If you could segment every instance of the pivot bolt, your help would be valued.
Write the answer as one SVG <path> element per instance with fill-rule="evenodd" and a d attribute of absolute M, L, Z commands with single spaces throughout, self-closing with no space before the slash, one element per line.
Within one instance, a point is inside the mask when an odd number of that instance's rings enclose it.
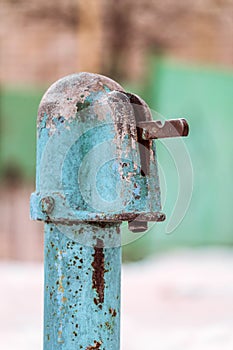
<path fill-rule="evenodd" d="M 41 202 L 41 208 L 42 212 L 46 214 L 50 214 L 53 210 L 54 208 L 55 202 L 53 198 L 49 196 L 42 198 L 40 204 Z"/>

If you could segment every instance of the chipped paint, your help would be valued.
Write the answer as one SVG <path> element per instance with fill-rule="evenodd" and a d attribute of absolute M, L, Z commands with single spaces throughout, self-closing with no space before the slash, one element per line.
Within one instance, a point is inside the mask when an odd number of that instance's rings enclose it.
<path fill-rule="evenodd" d="M 93 260 L 92 265 L 93 269 L 92 278 L 92 287 L 96 290 L 97 296 L 98 297 L 93 299 L 95 299 L 95 303 L 101 307 L 101 305 L 104 301 L 104 295 L 105 281 L 104 276 L 105 272 L 104 261 L 104 251 L 103 246 L 104 248 L 103 240 L 97 238 L 97 242 L 95 247 L 94 248 Z"/>
<path fill-rule="evenodd" d="M 94 341 L 94 345 L 93 346 L 89 346 L 85 349 L 88 350 L 96 350 L 100 349 L 100 347 L 102 343 L 102 341 L 98 342 L 100 341 Z"/>
<path fill-rule="evenodd" d="M 115 309 L 110 308 L 109 311 L 109 313 L 113 316 L 111 317 L 116 317 L 117 313 Z"/>
<path fill-rule="evenodd" d="M 56 126 L 54 122 L 54 118 L 58 118 L 61 116 L 66 120 L 72 120 L 75 118 L 77 110 L 77 104 L 82 103 L 88 98 L 91 92 L 102 92 L 106 94 L 110 91 L 116 90 L 123 91 L 123 88 L 118 84 L 112 80 L 104 76 L 96 74 L 86 73 L 82 73 L 70 75 L 59 80 L 52 85 L 51 86 L 43 97 L 40 104 L 38 114 L 38 129 L 40 129 L 42 123 L 45 115 L 47 115 L 45 125 L 48 130 L 50 130 L 52 135 L 56 130 Z"/>

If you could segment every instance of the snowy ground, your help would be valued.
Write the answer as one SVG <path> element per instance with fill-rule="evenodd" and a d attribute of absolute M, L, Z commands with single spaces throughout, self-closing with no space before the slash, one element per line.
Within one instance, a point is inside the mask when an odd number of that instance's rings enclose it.
<path fill-rule="evenodd" d="M 141 263 L 123 266 L 122 291 L 122 350 L 233 350 L 233 251 L 219 250 L 203 250 L 177 252 L 170 254 L 159 256 Z M 1 284 L 0 293 L 0 350 L 42 350 L 42 304 L 43 300 L 42 291 L 43 270 L 42 265 L 37 264 L 9 263 L 0 263 Z"/>

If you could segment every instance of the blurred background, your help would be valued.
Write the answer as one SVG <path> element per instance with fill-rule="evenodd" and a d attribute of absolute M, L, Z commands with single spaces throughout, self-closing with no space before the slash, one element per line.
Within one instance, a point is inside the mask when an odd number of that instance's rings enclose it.
<path fill-rule="evenodd" d="M 153 226 L 146 235 L 123 248 L 123 259 L 126 264 L 123 269 L 123 350 L 152 349 L 218 349 L 228 350 L 233 348 L 233 224 L 232 205 L 233 191 L 232 180 L 233 160 L 232 156 L 233 98 L 233 0 L 117 0 L 30 0 L 1 0 L 0 13 L 0 260 L 1 277 L 5 282 L 0 292 L 1 322 L 0 333 L 4 343 L 3 349 L 11 350 L 21 345 L 24 349 L 39 349 L 41 345 L 43 234 L 43 224 L 29 221 L 29 194 L 34 191 L 37 107 L 44 92 L 56 79 L 74 72 L 87 71 L 104 74 L 116 80 L 129 90 L 142 96 L 152 109 L 168 118 L 186 117 L 190 125 L 190 136 L 184 141 L 191 158 L 194 174 L 194 184 L 191 202 L 184 219 L 171 235 L 165 234 L 166 222 Z M 165 173 L 167 194 L 163 210 L 170 219 L 177 196 L 177 179 L 175 166 L 162 144 L 158 144 L 158 157 Z M 135 329 L 139 338 L 136 346 L 133 340 Z M 17 333 L 17 344 L 12 336 L 12 331 Z M 132 331 L 132 339 L 125 329 Z M 172 336 L 165 336 L 168 330 Z"/>

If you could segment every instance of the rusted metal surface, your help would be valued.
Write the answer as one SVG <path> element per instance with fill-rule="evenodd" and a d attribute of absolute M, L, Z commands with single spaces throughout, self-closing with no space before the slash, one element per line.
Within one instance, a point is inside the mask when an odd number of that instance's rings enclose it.
<path fill-rule="evenodd" d="M 144 140 L 148 140 L 164 138 L 179 137 L 184 137 L 188 136 L 189 131 L 189 127 L 187 121 L 184 119 L 176 119 L 174 120 L 168 120 L 163 122 L 159 121 L 141 122 L 138 123 L 138 127 L 142 130 L 142 137 Z"/>
<path fill-rule="evenodd" d="M 63 197 L 57 193 L 50 193 L 50 201 L 52 197 L 53 205 L 53 209 L 48 211 L 44 204 L 42 205 L 41 203 L 44 198 L 39 194 L 33 194 L 31 198 L 31 202 L 33 205 L 33 212 L 30 213 L 34 219 L 41 220 L 48 222 L 59 223 L 64 223 L 64 222 L 68 225 L 76 224 L 82 222 L 111 222 L 134 221 L 152 221 L 159 222 L 165 220 L 165 214 L 159 211 L 153 212 L 149 211 L 141 211 L 130 209 L 133 211 L 125 212 L 114 213 L 98 212 L 91 212 L 78 210 L 74 207 L 75 208 L 70 208 L 70 203 L 68 199 Z M 46 199 L 47 202 L 47 196 Z"/>
<path fill-rule="evenodd" d="M 142 134 L 142 129 L 137 127 L 140 125 L 140 122 L 151 122 L 152 118 L 151 113 L 149 108 L 141 98 L 134 94 L 128 93 L 126 93 L 129 98 L 134 110 L 134 114 L 136 122 L 137 128 L 137 137 L 139 149 L 141 166 L 141 172 L 142 176 L 147 176 L 149 175 L 150 163 L 150 157 L 151 141 L 143 139 Z"/>
<path fill-rule="evenodd" d="M 94 248 L 93 261 L 92 265 L 93 269 L 92 280 L 92 285 L 95 290 L 96 290 L 97 294 L 97 298 L 94 299 L 95 304 L 99 306 L 99 308 L 102 308 L 102 304 L 104 301 L 104 296 L 105 280 L 104 276 L 106 271 L 105 272 L 104 255 L 104 251 L 103 249 L 104 245 L 103 240 L 97 238 L 97 242 L 95 247 Z"/>
<path fill-rule="evenodd" d="M 95 341 L 94 340 L 94 345 L 92 346 L 87 347 L 86 350 L 95 350 L 100 349 L 100 347 L 102 343 L 103 342 Z"/>
<path fill-rule="evenodd" d="M 143 222 L 143 221 L 132 220 L 134 221 L 129 221 L 128 224 L 129 230 L 134 233 L 138 233 L 147 231 L 148 227 L 148 225 L 147 221 Z"/>

